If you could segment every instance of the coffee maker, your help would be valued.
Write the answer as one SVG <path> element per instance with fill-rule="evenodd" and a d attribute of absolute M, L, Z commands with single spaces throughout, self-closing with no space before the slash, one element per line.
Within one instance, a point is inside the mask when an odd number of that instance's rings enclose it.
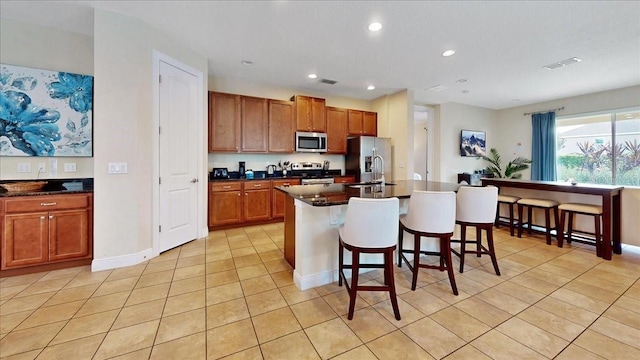
<path fill-rule="evenodd" d="M 245 176 L 245 172 L 246 168 L 245 163 L 244 161 L 240 161 L 239 164 L 239 176 L 240 178 L 244 178 Z"/>

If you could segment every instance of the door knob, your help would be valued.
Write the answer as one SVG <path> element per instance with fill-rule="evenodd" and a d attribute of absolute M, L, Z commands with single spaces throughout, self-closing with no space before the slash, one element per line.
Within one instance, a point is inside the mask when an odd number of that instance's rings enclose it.
<path fill-rule="evenodd" d="M 189 182 L 193 183 L 197 183 L 198 181 L 198 179 L 196 178 L 193 179 Z"/>

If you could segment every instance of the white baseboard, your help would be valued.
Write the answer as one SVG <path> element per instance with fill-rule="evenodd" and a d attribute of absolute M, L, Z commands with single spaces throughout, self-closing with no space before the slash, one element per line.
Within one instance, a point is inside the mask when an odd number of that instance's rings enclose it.
<path fill-rule="evenodd" d="M 92 272 L 112 269 L 135 265 L 143 262 L 153 258 L 153 249 L 149 248 L 138 253 L 124 255 L 101 259 L 95 259 L 92 261 L 91 268 Z"/>
<path fill-rule="evenodd" d="M 336 270 L 319 273 L 314 274 L 306 276 L 301 276 L 295 269 L 293 275 L 295 285 L 302 291 L 312 288 L 328 284 L 338 280 L 338 271 Z"/>

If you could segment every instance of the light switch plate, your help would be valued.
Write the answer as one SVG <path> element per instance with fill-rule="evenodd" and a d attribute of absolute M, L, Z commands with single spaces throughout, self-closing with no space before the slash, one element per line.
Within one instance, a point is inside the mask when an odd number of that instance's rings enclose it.
<path fill-rule="evenodd" d="M 64 163 L 64 172 L 76 172 L 76 163 Z"/>
<path fill-rule="evenodd" d="M 111 174 L 124 174 L 128 173 L 128 169 L 127 164 L 126 162 L 120 163 L 122 162 L 116 162 L 112 163 L 108 163 L 108 173 Z"/>

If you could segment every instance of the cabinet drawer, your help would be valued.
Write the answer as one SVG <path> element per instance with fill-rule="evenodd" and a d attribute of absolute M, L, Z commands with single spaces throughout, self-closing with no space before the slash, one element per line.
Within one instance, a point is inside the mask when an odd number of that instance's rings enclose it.
<path fill-rule="evenodd" d="M 272 180 L 272 185 L 274 188 L 278 186 L 285 186 L 300 185 L 300 180 L 298 179 L 290 179 L 288 180 Z"/>
<path fill-rule="evenodd" d="M 38 211 L 46 211 L 70 209 L 86 208 L 90 206 L 89 195 L 62 195 L 60 196 L 34 197 L 15 199 L 5 199 L 5 209 L 6 213 L 18 213 Z"/>
<path fill-rule="evenodd" d="M 238 181 L 239 182 L 218 182 L 210 183 L 210 191 L 212 192 L 233 191 L 238 191 L 242 190 L 242 182 Z"/>
<path fill-rule="evenodd" d="M 261 189 L 270 189 L 270 185 L 271 185 L 269 180 L 265 180 L 267 181 L 246 181 L 244 186 L 245 186 L 244 190 L 247 191 Z"/>

